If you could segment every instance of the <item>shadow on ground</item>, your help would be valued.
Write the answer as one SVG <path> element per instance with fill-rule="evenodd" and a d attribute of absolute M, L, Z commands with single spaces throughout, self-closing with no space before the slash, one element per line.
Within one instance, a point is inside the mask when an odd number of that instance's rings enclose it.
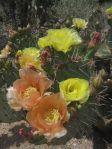
<path fill-rule="evenodd" d="M 6 149 L 15 144 L 17 145 L 15 146 L 20 146 L 22 142 L 23 144 L 24 140 L 21 136 L 20 138 L 19 132 L 18 134 L 20 128 L 26 128 L 25 124 L 20 124 L 22 125 L 18 125 L 13 128 L 12 128 L 8 130 L 8 134 L 1 134 L 0 139 L 0 148 L 2 149 Z"/>

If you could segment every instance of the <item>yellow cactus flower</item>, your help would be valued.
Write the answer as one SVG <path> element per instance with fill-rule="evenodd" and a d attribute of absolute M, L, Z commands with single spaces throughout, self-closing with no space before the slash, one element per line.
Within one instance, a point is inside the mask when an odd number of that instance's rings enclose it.
<path fill-rule="evenodd" d="M 48 35 L 44 37 L 39 39 L 38 43 L 39 47 L 44 48 L 48 46 L 50 46 L 54 48 L 55 50 L 64 52 L 65 53 L 69 51 L 70 51 L 72 46 L 80 44 L 82 42 L 81 38 L 78 34 L 77 32 L 67 28 L 64 28 L 60 29 L 49 29 L 48 31 Z"/>
<path fill-rule="evenodd" d="M 87 26 L 88 22 L 83 19 L 79 18 L 74 18 L 73 20 L 73 24 L 76 28 L 81 29 L 85 29 Z"/>
<path fill-rule="evenodd" d="M 112 15 L 112 6 L 109 8 L 105 10 L 107 11 L 105 11 L 107 15 Z"/>
<path fill-rule="evenodd" d="M 16 53 L 16 58 L 21 67 L 22 68 L 33 67 L 37 69 L 41 69 L 39 70 L 43 69 L 41 67 L 40 55 L 40 51 L 36 48 L 32 47 L 28 48 L 23 49 L 25 50 L 18 50 L 17 55 Z"/>
<path fill-rule="evenodd" d="M 59 83 L 60 93 L 61 91 L 62 96 L 64 96 L 64 98 L 68 103 L 74 101 L 78 101 L 82 104 L 86 102 L 88 100 L 90 91 L 89 86 L 89 82 L 87 80 L 78 78 L 71 78 L 66 80 L 65 80 Z"/>
<path fill-rule="evenodd" d="M 55 50 L 64 52 L 65 53 L 69 51 L 70 51 L 72 46 L 80 44 L 82 41 L 80 37 L 77 32 L 67 28 L 64 28 L 60 29 L 52 29 L 48 30 L 48 35 L 50 42 L 51 40 L 51 45 Z"/>
<path fill-rule="evenodd" d="M 39 38 L 38 42 L 38 46 L 41 48 L 43 48 L 47 47 L 51 45 L 50 42 L 49 37 L 48 36 L 44 36 L 46 37 Z"/>

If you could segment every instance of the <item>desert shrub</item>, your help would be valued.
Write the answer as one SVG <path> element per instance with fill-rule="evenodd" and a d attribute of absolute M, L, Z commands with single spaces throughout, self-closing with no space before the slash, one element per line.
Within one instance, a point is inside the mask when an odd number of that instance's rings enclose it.
<path fill-rule="evenodd" d="M 95 0 L 89 1 L 91 0 L 68 0 L 70 1 L 66 0 L 59 0 L 61 1 L 56 2 L 58 1 L 55 1 L 53 6 L 52 8 L 57 16 L 60 18 L 64 18 L 63 19 L 67 18 L 80 17 L 84 18 L 88 18 L 90 14 L 91 14 L 93 9 L 95 8 L 97 3 L 96 2 Z"/>

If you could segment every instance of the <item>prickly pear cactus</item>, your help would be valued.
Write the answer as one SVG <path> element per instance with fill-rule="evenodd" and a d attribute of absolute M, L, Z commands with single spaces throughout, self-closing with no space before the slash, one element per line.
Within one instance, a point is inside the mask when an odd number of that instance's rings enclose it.
<path fill-rule="evenodd" d="M 92 26 L 91 22 L 93 22 L 93 27 L 90 28 L 90 30 L 79 31 L 80 36 L 85 40 L 86 38 L 86 42 L 78 46 L 71 51 L 65 54 L 58 52 L 51 48 L 46 49 L 42 49 L 41 56 L 43 63 L 43 68 L 46 72 L 49 78 L 54 79 L 54 85 L 50 91 L 57 92 L 59 89 L 59 82 L 68 78 L 72 78 L 76 77 L 85 79 L 90 82 L 91 92 L 90 98 L 86 104 L 82 105 L 77 105 L 78 109 L 80 109 L 75 116 L 74 113 L 74 104 L 73 106 L 73 110 L 70 111 L 72 116 L 70 122 L 66 127 L 72 131 L 68 131 L 70 136 L 74 134 L 74 136 L 88 134 L 92 129 L 93 124 L 95 127 L 96 123 L 100 105 L 101 106 L 100 102 L 99 102 L 102 96 L 99 92 L 103 89 L 105 90 L 105 86 L 103 84 L 105 79 L 103 71 L 102 72 L 96 71 L 95 66 L 95 57 L 102 58 L 107 58 L 111 56 L 111 52 L 104 41 L 104 38 L 99 45 L 100 35 L 98 32 L 102 32 L 104 26 L 99 28 L 101 29 L 96 31 L 96 26 L 100 26 L 100 22 L 97 21 L 100 15 L 94 19 L 95 13 L 93 13 L 93 17 L 90 17 L 89 23 L 91 27 Z M 0 90 L 1 88 L 0 95 L 0 122 L 8 122 L 17 121 L 21 119 L 25 119 L 25 113 L 21 112 L 17 113 L 10 109 L 7 103 L 6 98 L 6 88 L 10 86 L 17 78 L 19 78 L 18 72 L 19 66 L 15 64 L 15 55 L 17 50 L 22 50 L 27 47 L 37 46 L 37 35 L 33 34 L 32 29 L 34 27 L 28 25 L 26 28 L 18 28 L 18 31 L 13 30 L 9 30 L 9 36 L 8 40 L 10 44 L 11 49 L 11 53 L 5 59 L 1 59 L 0 64 L 1 69 L 0 70 Z M 90 36 L 90 31 L 94 31 L 93 35 Z M 45 30 L 43 30 L 42 35 L 45 34 Z M 46 59 L 46 52 L 48 57 Z M 98 43 L 98 46 L 94 44 Z M 101 14 L 101 12 L 98 13 Z M 26 26 L 26 21 L 25 24 Z M 90 45 L 89 43 L 90 40 Z"/>
<path fill-rule="evenodd" d="M 88 45 L 83 42 L 83 43 L 69 52 L 65 53 L 57 51 L 52 48 L 47 48 L 43 49 L 42 54 L 42 59 L 44 64 L 43 67 L 45 71 L 46 71 L 49 77 L 49 78 L 53 79 L 55 83 L 52 87 L 52 92 L 57 92 L 59 89 L 59 82 L 60 82 L 69 78 L 80 78 L 88 80 L 90 83 L 91 92 L 91 96 L 88 101 L 88 102 L 83 105 L 78 105 L 79 110 L 77 112 L 75 116 L 72 112 L 72 117 L 68 127 L 70 126 L 72 131 L 74 130 L 74 136 L 78 135 L 81 136 L 85 134 L 88 135 L 92 130 L 92 126 L 96 124 L 97 120 L 98 108 L 100 105 L 98 98 L 100 95 L 99 93 L 102 88 L 99 87 L 103 86 L 104 79 L 105 73 L 105 72 L 106 71 L 102 70 L 98 73 L 96 72 L 95 67 L 95 62 L 94 58 L 96 51 L 94 47 L 88 47 Z M 72 105 L 74 110 L 75 105 Z"/>

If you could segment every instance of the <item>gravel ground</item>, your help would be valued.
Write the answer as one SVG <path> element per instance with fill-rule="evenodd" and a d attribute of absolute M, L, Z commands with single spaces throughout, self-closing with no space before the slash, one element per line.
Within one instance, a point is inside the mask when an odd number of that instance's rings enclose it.
<path fill-rule="evenodd" d="M 27 124 L 23 121 L 19 121 L 21 122 L 15 122 L 10 124 L 8 123 L 0 123 L 0 149 L 93 149 L 93 144 L 91 140 L 87 140 L 86 138 L 79 139 L 73 138 L 69 140 L 66 144 L 66 145 L 62 143 L 59 145 L 53 145 L 51 142 L 51 145 L 49 145 L 45 143 L 43 143 L 39 141 L 39 145 L 32 144 L 20 137 L 20 135 L 18 133 L 19 128 L 23 127 L 27 127 Z"/>

